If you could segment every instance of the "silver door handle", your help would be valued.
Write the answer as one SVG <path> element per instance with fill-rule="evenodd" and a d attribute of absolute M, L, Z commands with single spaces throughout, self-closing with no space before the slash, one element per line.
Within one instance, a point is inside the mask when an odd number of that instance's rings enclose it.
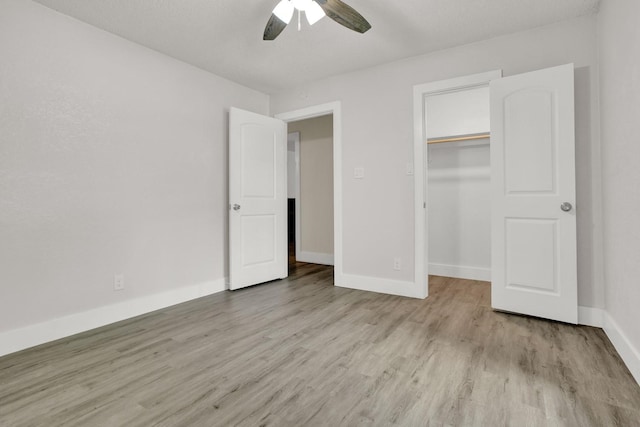
<path fill-rule="evenodd" d="M 573 208 L 572 204 L 568 202 L 563 202 L 560 207 L 562 211 L 566 212 L 570 212 Z"/>
<path fill-rule="evenodd" d="M 233 206 L 233 210 L 236 211 L 240 210 L 241 206 L 237 204 L 234 204 Z"/>

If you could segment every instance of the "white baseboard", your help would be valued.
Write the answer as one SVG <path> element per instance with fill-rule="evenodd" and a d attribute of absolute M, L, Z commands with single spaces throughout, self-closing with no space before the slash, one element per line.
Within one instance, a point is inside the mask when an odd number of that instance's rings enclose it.
<path fill-rule="evenodd" d="M 144 297 L 137 298 L 54 319 L 44 322 L 0 333 L 0 356 L 5 355 L 62 338 L 120 321 L 191 300 L 227 290 L 225 279 L 219 279 Z"/>
<path fill-rule="evenodd" d="M 296 256 L 296 260 L 300 262 L 304 262 L 325 265 L 329 265 L 334 266 L 334 255 L 332 254 L 319 253 L 304 251 L 300 251 Z"/>
<path fill-rule="evenodd" d="M 609 313 L 605 312 L 604 315 L 604 330 L 607 335 L 626 365 L 638 384 L 640 385 L 640 350 L 634 346 L 628 337 Z"/>
<path fill-rule="evenodd" d="M 491 268 L 483 268 L 463 266 L 441 264 L 429 263 L 429 274 L 434 275 L 472 280 L 491 281 Z"/>
<path fill-rule="evenodd" d="M 422 287 L 413 282 L 404 281 L 346 274 L 343 274 L 336 278 L 335 286 L 347 288 L 375 292 L 393 295 L 424 299 L 426 296 Z"/>
<path fill-rule="evenodd" d="M 594 327 L 603 328 L 605 324 L 605 311 L 602 309 L 590 307 L 580 306 L 578 308 L 578 324 L 588 326 Z"/>

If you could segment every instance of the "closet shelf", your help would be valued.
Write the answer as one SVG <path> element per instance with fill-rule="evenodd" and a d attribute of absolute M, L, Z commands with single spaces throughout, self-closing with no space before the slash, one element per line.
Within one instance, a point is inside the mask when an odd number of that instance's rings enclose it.
<path fill-rule="evenodd" d="M 454 142 L 474 140 L 490 138 L 490 133 L 483 133 L 479 134 L 460 136 L 449 137 L 439 138 L 431 138 L 427 140 L 427 144 L 437 144 L 441 143 Z"/>

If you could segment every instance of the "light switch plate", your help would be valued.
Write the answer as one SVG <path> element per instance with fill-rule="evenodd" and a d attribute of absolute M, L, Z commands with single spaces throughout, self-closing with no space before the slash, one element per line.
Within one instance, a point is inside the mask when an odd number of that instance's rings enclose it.
<path fill-rule="evenodd" d="M 406 165 L 406 174 L 411 176 L 412 174 L 413 176 L 414 172 L 413 162 L 408 162 Z"/>

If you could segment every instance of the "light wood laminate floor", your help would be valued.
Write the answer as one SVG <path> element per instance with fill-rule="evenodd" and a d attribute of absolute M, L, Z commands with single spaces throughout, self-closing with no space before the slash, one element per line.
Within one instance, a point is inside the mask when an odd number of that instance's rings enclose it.
<path fill-rule="evenodd" d="M 332 268 L 298 263 L 289 279 L 238 291 L 214 295 L 0 358 L 0 426 L 17 426 L 361 426 L 640 426 L 640 389 L 601 330 L 494 312 L 490 308 L 489 283 L 431 277 L 431 296 L 425 301 L 332 287 Z"/>

